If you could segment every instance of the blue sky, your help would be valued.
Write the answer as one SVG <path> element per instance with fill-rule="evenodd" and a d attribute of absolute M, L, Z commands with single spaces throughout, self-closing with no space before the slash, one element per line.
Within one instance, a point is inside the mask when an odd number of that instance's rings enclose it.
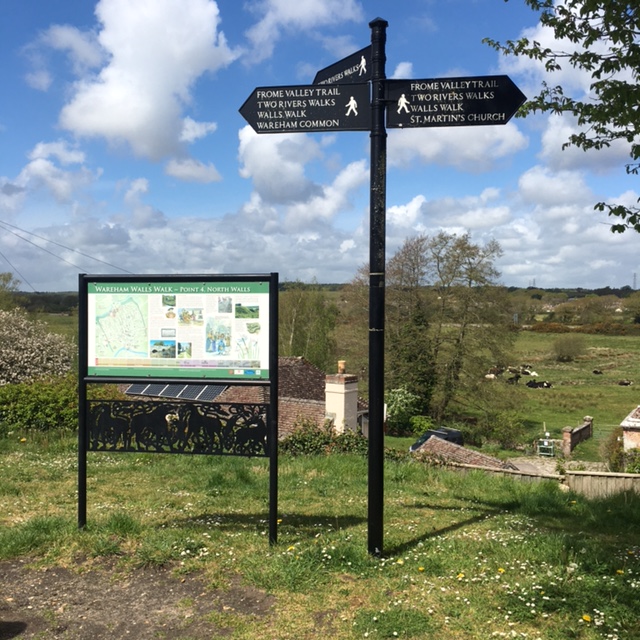
<path fill-rule="evenodd" d="M 405 0 L 393 4 L 382 0 L 99 0 L 4 0 L 0 12 L 0 83 L 0 271 L 12 271 L 24 290 L 74 290 L 78 273 L 279 273 L 281 280 L 348 282 L 369 258 L 369 136 L 367 132 L 256 134 L 237 111 L 257 86 L 310 85 L 317 71 L 370 44 L 369 22 L 378 16 L 388 21 L 386 70 L 388 78 L 417 79 L 507 74 L 526 95 L 534 95 L 546 73 L 530 60 L 505 60 L 481 42 L 484 36 L 505 41 L 525 34 L 551 46 L 553 42 L 521 0 Z M 419 233 L 468 233 L 477 244 L 496 239 L 504 251 L 497 264 L 503 284 L 524 287 L 593 287 L 633 285 L 633 274 L 640 271 L 640 237 L 635 233 L 612 235 L 606 215 L 593 211 L 593 203 L 602 200 L 634 204 L 638 197 L 638 180 L 623 173 L 629 150 L 623 143 L 597 154 L 561 148 L 576 124 L 571 118 L 539 115 L 495 126 L 388 130 L 387 209 L 387 251 L 390 257 L 406 239 Z M 588 78 L 569 68 L 547 79 L 564 85 L 579 97 L 588 92 Z"/>

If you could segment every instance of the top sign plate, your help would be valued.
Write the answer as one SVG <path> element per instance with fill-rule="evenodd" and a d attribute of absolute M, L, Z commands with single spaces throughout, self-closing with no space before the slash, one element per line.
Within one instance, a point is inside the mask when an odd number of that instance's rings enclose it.
<path fill-rule="evenodd" d="M 372 47 L 370 45 L 317 72 L 313 82 L 314 85 L 323 84 L 350 84 L 368 82 L 371 78 L 371 67 Z"/>
<path fill-rule="evenodd" d="M 387 109 L 387 127 L 395 128 L 470 126 L 500 124 L 506 124 L 527 98 L 507 75 L 489 76 L 411 80 L 389 80 L 386 85 Z"/>

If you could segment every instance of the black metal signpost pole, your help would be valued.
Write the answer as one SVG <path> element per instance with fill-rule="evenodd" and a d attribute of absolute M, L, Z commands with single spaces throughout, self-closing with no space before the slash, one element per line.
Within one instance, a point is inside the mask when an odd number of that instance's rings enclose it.
<path fill-rule="evenodd" d="M 278 410 L 279 392 L 278 363 L 278 319 L 279 281 L 277 273 L 271 273 L 269 294 L 270 298 L 270 341 L 269 348 L 270 402 L 268 414 L 268 435 L 267 440 L 269 448 L 270 470 L 269 515 L 269 541 L 271 545 L 277 544 L 278 512 Z"/>
<path fill-rule="evenodd" d="M 385 263 L 386 169 L 385 88 L 386 73 L 385 69 L 386 57 L 385 50 L 387 21 L 377 18 L 370 23 L 372 42 L 372 110 L 370 179 L 371 183 L 370 204 L 370 273 L 369 296 L 369 420 L 368 501 L 368 550 L 370 554 L 381 556 L 383 545 L 383 518 L 384 496 L 383 478 L 384 468 L 384 335 L 385 313 Z"/>

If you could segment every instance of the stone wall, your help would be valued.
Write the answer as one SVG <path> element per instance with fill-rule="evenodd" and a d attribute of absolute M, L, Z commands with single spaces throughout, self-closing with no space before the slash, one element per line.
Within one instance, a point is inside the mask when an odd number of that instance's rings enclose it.
<path fill-rule="evenodd" d="M 590 416 L 585 416 L 582 425 L 574 428 L 570 427 L 565 427 L 563 430 L 562 453 L 564 457 L 569 457 L 574 448 L 580 443 L 592 437 L 593 435 L 593 418 Z"/>

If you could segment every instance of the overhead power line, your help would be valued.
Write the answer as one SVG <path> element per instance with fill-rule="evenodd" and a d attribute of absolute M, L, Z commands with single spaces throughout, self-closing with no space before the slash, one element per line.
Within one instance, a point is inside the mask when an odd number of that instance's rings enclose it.
<path fill-rule="evenodd" d="M 21 278 L 21 281 L 23 281 L 36 293 L 36 289 L 31 284 L 20 272 L 2 252 L 0 252 L 0 256 L 7 262 L 12 270 L 13 271 Z"/>
<path fill-rule="evenodd" d="M 15 230 L 51 244 L 55 245 L 63 249 L 113 268 L 126 273 L 131 273 L 130 271 L 101 259 L 78 250 L 67 246 L 55 241 L 28 231 L 5 221 L 0 220 L 0 227 L 22 240 L 75 268 L 82 270 L 80 266 L 53 252 L 14 231 Z M 11 264 L 5 256 L 1 256 L 3 257 Z"/>

